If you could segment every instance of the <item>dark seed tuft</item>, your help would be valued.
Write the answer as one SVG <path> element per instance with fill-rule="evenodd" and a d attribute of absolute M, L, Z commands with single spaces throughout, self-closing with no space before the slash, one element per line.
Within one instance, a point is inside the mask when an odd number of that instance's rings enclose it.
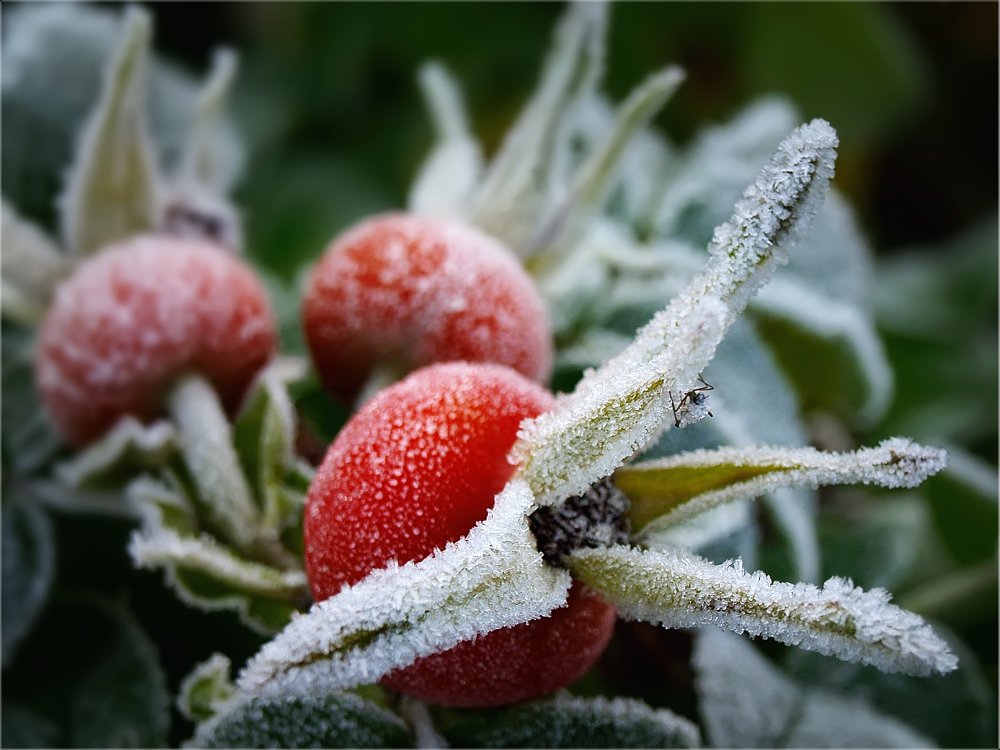
<path fill-rule="evenodd" d="M 559 566 L 567 555 L 578 548 L 596 548 L 627 543 L 630 537 L 630 528 L 627 514 L 630 504 L 627 498 L 613 483 L 609 476 L 593 484 L 584 494 L 570 497 L 558 506 L 548 506 L 537 508 L 528 518 L 530 529 L 535 536 L 538 549 L 546 562 Z"/>

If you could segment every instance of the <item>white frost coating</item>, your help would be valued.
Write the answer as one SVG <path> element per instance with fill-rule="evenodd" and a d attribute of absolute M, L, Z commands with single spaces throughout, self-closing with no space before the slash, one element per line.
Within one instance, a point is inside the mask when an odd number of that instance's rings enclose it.
<path fill-rule="evenodd" d="M 742 448 L 734 447 L 686 452 L 665 458 L 631 465 L 620 470 L 626 473 L 656 472 L 682 468 L 726 471 L 724 467 L 744 467 L 766 471 L 754 477 L 693 496 L 654 521 L 646 528 L 676 525 L 723 504 L 759 497 L 764 493 L 787 487 L 817 487 L 838 484 L 858 484 L 875 485 L 893 489 L 915 487 L 944 468 L 947 461 L 946 453 L 942 449 L 919 445 L 905 438 L 895 437 L 884 441 L 875 447 L 840 453 L 825 452 L 812 448 L 796 448 L 761 446 Z"/>
<path fill-rule="evenodd" d="M 754 308 L 770 315 L 781 317 L 823 338 L 844 340 L 867 385 L 866 398 L 858 410 L 863 419 L 870 423 L 880 418 L 888 407 L 893 388 L 893 378 L 883 346 L 871 319 L 861 308 L 833 299 L 790 279 L 776 278 L 772 284 L 762 290 L 754 302 Z"/>
<path fill-rule="evenodd" d="M 155 224 L 159 175 L 143 113 L 146 93 L 145 72 L 151 33 L 151 21 L 147 12 L 131 6 L 126 13 L 122 39 L 107 69 L 100 100 L 83 129 L 64 193 L 61 197 L 63 244 L 76 254 L 88 254 L 113 241 L 152 229 Z"/>
<path fill-rule="evenodd" d="M 594 481 L 610 473 L 672 425 L 671 395 L 675 403 L 697 386 L 698 375 L 711 360 L 727 328 L 737 319 L 751 297 L 770 277 L 778 264 L 787 261 L 787 250 L 808 227 L 830 184 L 838 139 L 827 122 L 815 120 L 794 130 L 785 140 L 737 204 L 731 221 L 718 227 L 708 249 L 713 256 L 704 271 L 645 326 L 626 350 L 598 370 L 587 373 L 571 396 L 561 400 L 557 409 L 525 423 L 512 453 L 540 504 L 552 503 L 585 490 Z M 707 414 L 707 400 L 700 409 L 691 409 L 681 415 L 687 424 Z"/>
<path fill-rule="evenodd" d="M 484 167 L 481 149 L 469 130 L 460 93 L 456 82 L 439 63 L 427 63 L 420 69 L 419 79 L 425 100 L 433 118 L 438 141 L 422 166 L 409 194 L 408 207 L 414 213 L 460 219 L 465 217 L 470 197 L 478 186 Z"/>
<path fill-rule="evenodd" d="M 958 662 L 945 642 L 918 616 L 889 603 L 890 595 L 879 587 L 866 592 L 844 579 L 831 577 L 820 589 L 812 584 L 775 582 L 762 572 L 746 573 L 738 559 L 718 566 L 696 556 L 678 551 L 650 551 L 621 546 L 599 550 L 579 550 L 569 559 L 574 575 L 598 590 L 627 618 L 680 629 L 710 624 L 727 630 L 766 638 L 849 661 L 875 666 L 883 671 L 922 675 L 951 672 Z"/>
<path fill-rule="evenodd" d="M 166 459 L 176 448 L 176 433 L 171 424 L 165 421 L 158 421 L 150 425 L 145 425 L 132 417 L 124 417 L 106 436 L 71 459 L 56 466 L 55 475 L 62 482 L 72 487 L 79 487 L 107 473 L 125 462 L 132 462 L 156 465 Z"/>
<path fill-rule="evenodd" d="M 361 582 L 314 606 L 309 613 L 295 619 L 250 661 L 237 682 L 241 691 L 258 694 L 305 694 L 347 688 L 376 681 L 388 672 L 482 634 L 542 617 L 566 603 L 571 580 L 568 572 L 543 564 L 526 521 L 534 502 L 528 485 L 514 478 L 498 496 L 486 520 L 476 525 L 467 536 L 418 562 L 375 570 Z"/>
<path fill-rule="evenodd" d="M 173 568 L 180 567 L 200 571 L 240 592 L 283 600 L 294 598 L 305 592 L 307 584 L 306 575 L 300 570 L 281 570 L 240 558 L 209 536 L 202 534 L 198 536 L 183 536 L 167 529 L 136 532 L 129 542 L 129 552 L 135 566 L 150 569 L 167 568 L 169 577 L 173 578 Z M 183 594 L 184 586 L 174 585 L 179 594 Z"/>
<path fill-rule="evenodd" d="M 586 374 L 571 396 L 560 399 L 556 409 L 523 423 L 511 457 L 523 466 L 520 471 L 531 487 L 539 504 L 552 504 L 585 491 L 593 482 L 611 473 L 658 436 L 662 428 L 672 426 L 673 414 L 669 399 L 694 387 L 699 371 L 709 362 L 725 331 L 726 310 L 720 301 L 708 297 L 700 299 L 697 306 L 671 305 L 644 327 L 626 350 L 598 370 Z"/>
<path fill-rule="evenodd" d="M 594 91 L 603 65 L 607 10 L 605 2 L 576 2 L 570 6 L 560 22 L 539 84 L 535 93 L 507 135 L 497 155 L 491 163 L 473 202 L 470 218 L 475 225 L 502 239 L 517 252 L 524 252 L 551 198 L 549 181 L 560 157 L 569 146 L 570 133 L 563 120 L 571 115 L 575 102 Z"/>

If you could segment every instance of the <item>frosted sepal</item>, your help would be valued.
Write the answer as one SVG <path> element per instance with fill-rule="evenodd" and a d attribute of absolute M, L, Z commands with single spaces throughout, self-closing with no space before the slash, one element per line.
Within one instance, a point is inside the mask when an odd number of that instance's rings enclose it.
<path fill-rule="evenodd" d="M 436 142 L 432 151 L 426 159 L 410 191 L 408 205 L 411 212 L 448 218 L 463 219 L 467 213 L 469 199 L 478 186 L 484 167 L 481 149 L 470 133 L 458 86 L 446 70 L 438 63 L 429 63 L 420 68 L 419 79 L 424 96 L 433 119 L 436 133 Z"/>
<path fill-rule="evenodd" d="M 225 108 L 238 68 L 238 58 L 234 49 L 220 48 L 214 52 L 210 71 L 198 95 L 180 169 L 182 179 L 193 181 L 217 190 L 222 190 L 230 180 L 231 165 L 232 159 L 221 158 L 220 147 L 216 134 L 224 125 Z"/>
<path fill-rule="evenodd" d="M 214 653 L 209 659 L 197 665 L 182 681 L 179 687 L 176 705 L 181 714 L 191 722 L 204 721 L 215 715 L 236 692 L 231 679 L 231 663 L 228 657 L 220 653 Z"/>
<path fill-rule="evenodd" d="M 698 376 L 711 360 L 727 328 L 737 319 L 752 294 L 769 279 L 778 263 L 786 261 L 787 249 L 807 228 L 829 187 L 837 142 L 836 134 L 826 121 L 816 120 L 790 133 L 737 205 L 732 220 L 718 227 L 709 249 L 713 255 L 706 269 L 645 326 L 626 350 L 597 370 L 586 374 L 570 397 L 561 400 L 556 410 L 525 423 L 512 455 L 541 504 L 551 503 L 581 492 L 594 481 L 611 473 L 675 422 L 681 427 L 707 415 L 707 400 L 686 399 L 687 408 L 677 413 L 674 407 L 698 385 Z"/>
<path fill-rule="evenodd" d="M 570 6 L 559 25 L 538 87 L 505 139 L 498 154 L 491 163 L 475 196 L 469 217 L 474 224 L 505 241 L 516 253 L 525 254 L 547 210 L 554 202 L 553 192 L 558 159 L 567 156 L 571 134 L 565 124 L 575 102 L 594 91 L 603 65 L 604 40 L 607 24 L 607 8 L 604 2 L 577 2 Z"/>
<path fill-rule="evenodd" d="M 155 228 L 158 200 L 159 174 L 145 120 L 146 68 L 151 32 L 150 18 L 145 11 L 133 6 L 127 11 L 122 39 L 108 67 L 99 102 L 83 129 L 61 201 L 63 241 L 66 247 L 76 254 L 89 254 L 117 240 Z"/>
<path fill-rule="evenodd" d="M 601 550 L 578 550 L 568 561 L 575 576 L 598 590 L 613 604 L 624 618 L 679 628 L 713 625 L 730 631 L 768 638 L 849 661 L 872 665 L 884 671 L 923 675 L 949 672 L 957 667 L 957 661 L 945 642 L 918 616 L 889 603 L 889 593 L 877 588 L 866 592 L 843 579 L 831 578 L 820 588 L 810 584 L 775 582 L 761 572 L 747 574 L 739 560 L 718 566 L 691 554 L 666 550 L 651 551 L 618 546 Z"/>
<path fill-rule="evenodd" d="M 758 447 L 699 450 L 622 467 L 616 474 L 615 483 L 631 500 L 630 517 L 635 531 L 679 524 L 720 505 L 759 496 L 784 487 L 816 487 L 837 484 L 871 484 L 891 488 L 913 487 L 944 468 L 947 456 L 943 450 L 919 445 L 903 438 L 891 438 L 874 447 L 843 453 L 823 452 L 812 448 Z"/>
<path fill-rule="evenodd" d="M 5 201 L 0 201 L 0 246 L 4 250 L 0 254 L 0 283 L 2 290 L 0 305 L 4 315 L 9 315 L 23 323 L 36 324 L 41 320 L 48 306 L 57 283 L 70 272 L 71 266 L 66 257 L 40 228 L 17 214 Z"/>
<path fill-rule="evenodd" d="M 543 564 L 525 519 L 534 501 L 525 482 L 513 479 L 499 495 L 488 516 L 464 538 L 418 562 L 375 570 L 359 583 L 314 606 L 308 614 L 296 618 L 251 660 L 237 681 L 241 691 L 258 694 L 306 694 L 346 688 L 377 681 L 388 672 L 482 634 L 542 617 L 566 603 L 571 580 L 567 572 Z"/>
<path fill-rule="evenodd" d="M 163 465 L 176 451 L 176 432 L 168 422 L 159 421 L 149 425 L 144 425 L 132 417 L 123 417 L 114 428 L 98 442 L 56 467 L 56 476 L 63 482 L 73 487 L 82 487 L 112 478 L 118 470 L 140 467 L 150 468 Z"/>

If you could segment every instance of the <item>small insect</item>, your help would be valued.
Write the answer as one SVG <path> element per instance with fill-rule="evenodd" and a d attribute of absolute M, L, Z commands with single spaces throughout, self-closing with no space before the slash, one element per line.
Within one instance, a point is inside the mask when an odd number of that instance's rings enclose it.
<path fill-rule="evenodd" d="M 679 428 L 681 426 L 680 422 L 679 411 L 683 409 L 685 402 L 695 406 L 701 405 L 707 398 L 706 391 L 714 390 L 714 386 L 706 382 L 699 373 L 698 380 L 702 385 L 686 392 L 676 405 L 672 393 L 668 391 L 674 416 L 675 426 Z M 709 417 L 714 417 L 711 411 L 707 411 Z"/>

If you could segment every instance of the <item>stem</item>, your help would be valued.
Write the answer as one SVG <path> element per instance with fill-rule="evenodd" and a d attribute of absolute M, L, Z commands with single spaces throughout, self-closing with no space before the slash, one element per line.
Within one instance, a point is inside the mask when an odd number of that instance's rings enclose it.
<path fill-rule="evenodd" d="M 212 386 L 200 375 L 186 375 L 174 385 L 167 397 L 167 407 L 179 434 L 179 443 L 184 460 L 193 478 L 199 494 L 206 506 L 212 522 L 239 550 L 248 551 L 254 547 L 258 534 L 258 513 L 233 444 L 231 425 Z"/>
<path fill-rule="evenodd" d="M 354 404 L 354 410 L 356 411 L 379 392 L 399 381 L 407 371 L 401 367 L 384 362 L 379 364 L 373 369 L 361 390 Z"/>

